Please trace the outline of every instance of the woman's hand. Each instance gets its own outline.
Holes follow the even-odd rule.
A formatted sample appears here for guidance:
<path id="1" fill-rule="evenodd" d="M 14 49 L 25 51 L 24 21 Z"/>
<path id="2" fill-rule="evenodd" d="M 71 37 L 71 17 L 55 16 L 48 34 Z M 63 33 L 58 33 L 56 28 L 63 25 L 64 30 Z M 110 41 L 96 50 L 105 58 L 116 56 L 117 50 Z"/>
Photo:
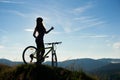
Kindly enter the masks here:
<path id="1" fill-rule="evenodd" d="M 55 28 L 52 26 L 51 29 L 52 30 Z"/>

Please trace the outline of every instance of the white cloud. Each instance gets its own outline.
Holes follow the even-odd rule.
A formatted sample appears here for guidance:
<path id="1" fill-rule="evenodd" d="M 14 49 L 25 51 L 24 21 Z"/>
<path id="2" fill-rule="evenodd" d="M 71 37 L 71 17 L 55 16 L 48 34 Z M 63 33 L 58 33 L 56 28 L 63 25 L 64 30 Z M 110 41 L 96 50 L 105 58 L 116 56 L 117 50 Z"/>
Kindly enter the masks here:
<path id="1" fill-rule="evenodd" d="M 120 49 L 120 42 L 117 42 L 113 44 L 113 48 Z"/>
<path id="2" fill-rule="evenodd" d="M 19 11 L 13 10 L 7 10 L 7 12 L 12 13 L 19 16 L 24 17 L 26 17 L 27 14 L 23 13 Z"/>
<path id="3" fill-rule="evenodd" d="M 60 25 L 63 29 L 65 33 L 69 33 L 78 31 L 89 28 L 94 27 L 99 27 L 104 25 L 105 23 L 106 22 L 102 20 L 102 19 L 91 16 L 80 16 L 82 17 L 72 19 L 68 18 L 65 18 L 63 22 L 63 19 L 59 18 L 58 17 L 59 20 L 55 22 L 55 23 Z"/>
<path id="4" fill-rule="evenodd" d="M 82 13 L 86 11 L 92 7 L 92 4 L 89 3 L 81 7 L 76 7 L 78 8 L 73 9 L 73 13 L 78 14 Z"/>
<path id="5" fill-rule="evenodd" d="M 82 16 L 78 18 L 74 18 L 74 21 L 80 24 L 81 26 L 78 28 L 76 29 L 79 30 L 86 29 L 92 27 L 96 27 L 103 26 L 105 23 L 106 22 L 101 19 L 96 17 L 90 16 Z"/>
<path id="6" fill-rule="evenodd" d="M 0 45 L 0 49 L 4 48 L 4 46 L 2 45 Z"/>
<path id="7" fill-rule="evenodd" d="M 80 38 L 106 38 L 110 36 L 107 35 L 84 35 L 82 36 L 81 34 Z"/>
<path id="8" fill-rule="evenodd" d="M 25 29 L 25 31 L 29 32 L 33 32 L 35 30 L 33 29 Z"/>
<path id="9" fill-rule="evenodd" d="M 94 25 L 99 25 L 104 23 L 106 22 L 102 21 L 102 19 L 96 17 L 90 16 L 82 16 L 78 18 L 74 18 L 74 20 L 82 23 Z"/>
<path id="10" fill-rule="evenodd" d="M 13 4 L 23 4 L 24 2 L 13 1 L 9 0 L 1 0 L 0 3 L 4 3 Z"/>
<path id="11" fill-rule="evenodd" d="M 102 22 L 100 18 L 95 17 L 91 16 L 82 16 L 78 18 L 74 18 L 75 21 L 78 21 L 82 23 L 92 23 L 96 24 L 97 23 L 98 24 L 99 22 L 99 25 L 101 21 Z"/>
<path id="12" fill-rule="evenodd" d="M 88 37 L 95 38 L 105 38 L 109 36 L 106 35 L 92 35 Z"/>

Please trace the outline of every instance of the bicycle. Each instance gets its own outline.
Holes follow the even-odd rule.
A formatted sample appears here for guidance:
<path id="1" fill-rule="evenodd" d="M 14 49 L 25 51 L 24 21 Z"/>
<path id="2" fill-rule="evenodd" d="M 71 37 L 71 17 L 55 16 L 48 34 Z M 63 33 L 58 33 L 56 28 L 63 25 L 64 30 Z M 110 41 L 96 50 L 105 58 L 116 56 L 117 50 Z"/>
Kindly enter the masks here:
<path id="1" fill-rule="evenodd" d="M 23 60 L 25 64 L 34 63 L 37 61 L 37 55 L 36 57 L 37 53 L 37 48 L 34 46 L 29 46 L 25 48 L 22 55 Z M 51 51 L 52 57 L 52 64 L 50 65 L 54 66 L 52 67 L 57 66 L 57 57 L 55 47 L 55 45 L 63 43 L 61 42 L 53 42 L 51 43 L 45 43 L 45 45 L 52 45 L 49 47 L 45 47 L 45 51 L 47 49 L 49 49 L 43 56 L 44 59 L 49 57 L 48 55 Z M 41 62 L 42 62 L 42 61 L 41 60 Z"/>

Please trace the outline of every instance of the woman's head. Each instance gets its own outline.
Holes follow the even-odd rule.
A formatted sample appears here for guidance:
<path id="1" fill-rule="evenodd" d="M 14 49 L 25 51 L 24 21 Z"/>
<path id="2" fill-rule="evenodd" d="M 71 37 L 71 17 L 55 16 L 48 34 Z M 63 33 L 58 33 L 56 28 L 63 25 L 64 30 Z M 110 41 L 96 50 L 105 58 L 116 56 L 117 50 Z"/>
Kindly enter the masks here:
<path id="1" fill-rule="evenodd" d="M 44 20 L 40 17 L 39 17 L 36 19 L 37 23 L 42 22 Z"/>

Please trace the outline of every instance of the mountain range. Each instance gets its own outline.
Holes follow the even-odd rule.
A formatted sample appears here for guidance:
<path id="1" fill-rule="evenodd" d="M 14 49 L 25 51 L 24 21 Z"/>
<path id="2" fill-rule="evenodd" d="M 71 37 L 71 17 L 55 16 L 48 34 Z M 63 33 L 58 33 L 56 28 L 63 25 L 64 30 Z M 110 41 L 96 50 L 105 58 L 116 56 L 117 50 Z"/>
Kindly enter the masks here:
<path id="1" fill-rule="evenodd" d="M 23 64 L 23 62 L 12 61 L 7 59 L 1 58 L 0 60 L 0 64 L 4 64 L 10 66 L 18 65 L 19 64 Z"/>
<path id="2" fill-rule="evenodd" d="M 91 71 L 98 69 L 104 66 L 108 65 L 112 63 L 112 64 L 116 64 L 116 63 L 120 64 L 120 59 L 104 58 L 102 59 L 96 59 L 84 58 L 82 59 L 77 59 L 69 60 L 61 62 L 59 62 L 59 66 L 71 69 L 78 70 Z"/>
<path id="3" fill-rule="evenodd" d="M 118 64 L 120 64 L 120 59 L 105 58 L 99 59 L 84 58 L 80 58 L 82 59 L 76 59 L 68 60 L 60 62 L 58 62 L 58 66 L 61 67 L 62 67 L 73 70 L 77 70 L 90 71 L 96 70 L 108 65 L 110 66 L 116 64 L 120 65 Z M 25 64 L 22 62 L 11 61 L 7 59 L 0 59 L 0 63 L 2 64 L 6 64 L 7 65 L 12 66 L 20 64 Z M 46 64 L 50 65 L 52 63 L 49 61 L 43 63 Z"/>

